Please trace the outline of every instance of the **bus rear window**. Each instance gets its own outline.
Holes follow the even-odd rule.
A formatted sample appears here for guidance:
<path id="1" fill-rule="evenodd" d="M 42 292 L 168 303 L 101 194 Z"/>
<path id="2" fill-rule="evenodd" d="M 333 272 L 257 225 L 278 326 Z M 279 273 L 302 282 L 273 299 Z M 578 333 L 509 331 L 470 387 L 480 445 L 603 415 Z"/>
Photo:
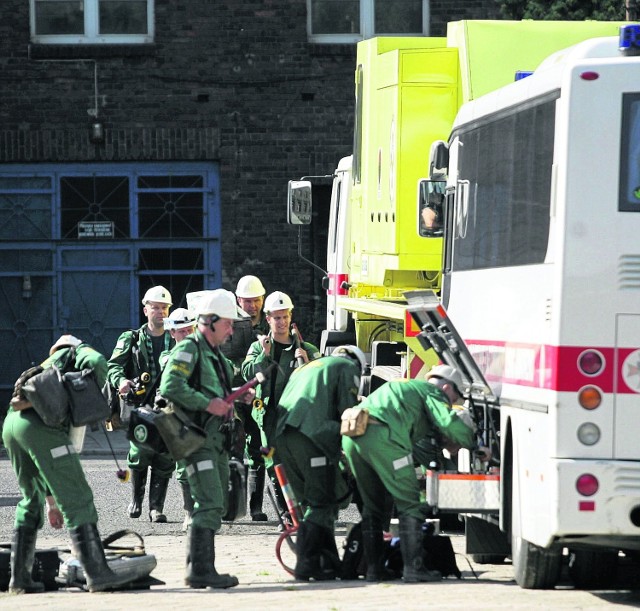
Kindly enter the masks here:
<path id="1" fill-rule="evenodd" d="M 627 211 L 640 212 L 640 94 L 636 93 L 623 94 L 623 106 L 620 165 L 619 211 Z"/>

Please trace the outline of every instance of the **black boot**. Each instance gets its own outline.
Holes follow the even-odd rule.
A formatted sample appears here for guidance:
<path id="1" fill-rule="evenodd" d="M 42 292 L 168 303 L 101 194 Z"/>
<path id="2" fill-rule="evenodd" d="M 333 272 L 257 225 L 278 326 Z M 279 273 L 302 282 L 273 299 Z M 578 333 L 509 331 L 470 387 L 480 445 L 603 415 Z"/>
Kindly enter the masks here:
<path id="1" fill-rule="evenodd" d="M 162 523 L 168 522 L 166 516 L 163 512 L 166 495 L 170 478 L 161 477 L 156 474 L 154 468 L 151 471 L 151 478 L 149 492 L 149 518 L 151 522 Z"/>
<path id="2" fill-rule="evenodd" d="M 191 523 L 192 514 L 194 506 L 194 502 L 191 495 L 190 486 L 188 482 L 180 482 L 183 498 L 183 508 L 185 512 L 185 515 L 182 527 L 182 532 L 187 532 L 188 529 Z"/>
<path id="3" fill-rule="evenodd" d="M 385 567 L 385 544 L 383 536 L 383 531 L 382 522 L 374 518 L 363 518 L 362 523 L 362 532 L 364 553 L 367 565 L 366 580 L 369 582 L 375 582 L 392 580 L 396 578 L 395 574 Z"/>
<path id="4" fill-rule="evenodd" d="M 399 525 L 400 545 L 404 568 L 403 569 L 403 580 L 408 583 L 440 581 L 442 577 L 440 572 L 426 569 L 423 557 L 424 550 L 423 545 L 423 540 L 422 521 L 413 517 L 404 515 L 399 515 Z"/>
<path id="5" fill-rule="evenodd" d="M 187 559 L 187 570 L 185 580 L 185 584 L 191 588 L 197 589 L 202 588 L 229 588 L 238 585 L 238 579 L 234 576 L 227 574 L 218 574 L 215 568 L 215 555 L 214 534 L 213 530 L 195 526 L 191 526 L 188 542 Z"/>
<path id="6" fill-rule="evenodd" d="M 332 580 L 339 576 L 332 562 L 328 559 L 325 548 L 326 542 L 326 534 L 324 529 L 313 523 L 306 521 L 302 521 L 297 529 L 296 538 L 296 554 L 297 558 L 293 576 L 298 580 L 306 581 L 313 579 L 317 581 Z"/>
<path id="7" fill-rule="evenodd" d="M 147 469 L 141 470 L 132 469 L 131 473 L 132 475 L 132 500 L 128 507 L 129 518 L 139 518 L 141 514 L 147 479 Z"/>
<path id="8" fill-rule="evenodd" d="M 249 496 L 249 504 L 251 519 L 254 521 L 267 521 L 268 517 L 262 510 L 264 491 L 266 470 L 264 465 L 261 465 L 256 468 L 249 469 L 248 482 L 247 484 Z"/>
<path id="9" fill-rule="evenodd" d="M 9 592 L 16 594 L 28 593 L 39 593 L 44 592 L 45 588 L 44 583 L 33 581 L 32 575 L 35 553 L 35 547 L 37 535 L 37 530 L 24 526 L 14 529 L 14 534 L 11 549 L 10 563 L 11 569 L 11 577 L 8 588 Z"/>
<path id="10" fill-rule="evenodd" d="M 103 547 L 95 524 L 85 524 L 70 530 L 73 552 L 82 565 L 88 587 L 90 592 L 102 591 L 115 588 L 135 580 L 135 576 L 115 574 L 109 567 L 106 560 Z"/>

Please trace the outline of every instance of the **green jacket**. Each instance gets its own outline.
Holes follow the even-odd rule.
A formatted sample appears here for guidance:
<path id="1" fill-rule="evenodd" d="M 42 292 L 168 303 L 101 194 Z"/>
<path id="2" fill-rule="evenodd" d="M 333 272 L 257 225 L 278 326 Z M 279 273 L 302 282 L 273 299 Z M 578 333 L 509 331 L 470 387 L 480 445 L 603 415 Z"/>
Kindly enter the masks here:
<path id="1" fill-rule="evenodd" d="M 341 451 L 340 418 L 345 409 L 352 407 L 358 403 L 358 394 L 360 379 L 360 369 L 350 360 L 340 357 L 326 356 L 313 361 L 301 368 L 295 370 L 283 392 L 278 405 L 278 416 L 276 432 L 276 451 L 277 449 L 277 437 L 282 434 L 287 426 L 297 429 L 309 439 L 328 456 L 338 459 Z"/>
<path id="2" fill-rule="evenodd" d="M 212 348 L 200 331 L 196 332 L 177 344 L 170 354 L 163 371 L 160 382 L 160 395 L 188 411 L 190 416 L 196 424 L 203 427 L 209 422 L 217 422 L 216 429 L 222 422 L 222 418 L 209 414 L 206 410 L 210 400 L 215 397 L 224 398 L 230 391 L 230 382 L 233 376 L 233 365 L 220 351 Z M 226 380 L 220 378 L 218 370 L 225 372 Z"/>
<path id="3" fill-rule="evenodd" d="M 296 349 L 294 342 L 281 352 L 277 367 L 266 382 L 256 387 L 256 397 L 262 399 L 265 409 L 270 405 L 275 407 L 290 377 L 297 365 L 294 354 Z M 245 380 L 250 380 L 259 372 L 264 371 L 274 360 L 272 356 L 265 354 L 259 341 L 255 341 L 251 345 L 242 365 L 242 375 Z M 307 352 L 310 362 L 322 356 L 317 347 L 307 342 L 302 342 L 302 348 Z M 268 333 L 272 343 L 272 353 L 275 348 L 272 335 Z"/>
<path id="4" fill-rule="evenodd" d="M 371 416 L 387 424 L 390 430 L 390 440 L 411 451 L 414 444 L 426 437 L 434 437 L 440 434 L 468 449 L 474 448 L 474 435 L 472 430 L 457 417 L 446 396 L 437 386 L 421 380 L 394 380 L 386 383 L 372 393 L 361 403 L 361 407 L 368 409 Z"/>
<path id="5" fill-rule="evenodd" d="M 156 379 L 161 373 L 153 359 L 151 341 L 147 331 L 148 325 L 146 324 L 138 330 L 127 330 L 120 335 L 108 363 L 108 381 L 116 390 L 125 379 L 133 380 L 145 372 L 150 374 L 151 380 L 147 385 L 148 391 L 155 385 Z M 166 330 L 164 336 L 164 351 L 171 349 L 176 343 Z M 139 352 L 139 362 L 135 357 L 133 349 L 137 345 Z M 145 401 L 150 397 L 145 396 Z"/>

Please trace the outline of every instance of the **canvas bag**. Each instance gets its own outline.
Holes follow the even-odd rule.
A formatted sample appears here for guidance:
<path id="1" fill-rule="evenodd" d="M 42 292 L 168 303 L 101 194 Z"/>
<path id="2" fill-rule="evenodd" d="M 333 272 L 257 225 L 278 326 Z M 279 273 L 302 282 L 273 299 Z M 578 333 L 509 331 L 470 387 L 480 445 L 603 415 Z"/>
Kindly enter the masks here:
<path id="1" fill-rule="evenodd" d="M 341 424 L 340 431 L 341 435 L 349 437 L 357 437 L 362 435 L 366 430 L 368 424 L 369 414 L 368 410 L 365 408 L 354 407 L 345 409 L 341 417 Z"/>
<path id="2" fill-rule="evenodd" d="M 69 414 L 69 398 L 63 380 L 63 375 L 58 367 L 54 365 L 45 369 L 40 373 L 30 378 L 22 387 L 22 392 L 45 424 L 52 427 L 59 427 L 64 425 L 68 422 Z"/>
<path id="3" fill-rule="evenodd" d="M 85 425 L 92 425 L 98 421 L 106 419 L 110 414 L 110 408 L 96 379 L 95 372 L 88 368 L 80 371 L 73 371 L 65 373 L 62 377 L 69 399 L 70 416 L 73 426 L 78 427 Z"/>
<path id="4" fill-rule="evenodd" d="M 157 404 L 164 403 L 165 405 L 155 410 L 154 422 L 160 435 L 165 443 L 170 454 L 176 460 L 180 460 L 189 456 L 204 445 L 206 438 L 206 432 L 187 417 L 183 410 L 176 405 L 161 399 Z"/>

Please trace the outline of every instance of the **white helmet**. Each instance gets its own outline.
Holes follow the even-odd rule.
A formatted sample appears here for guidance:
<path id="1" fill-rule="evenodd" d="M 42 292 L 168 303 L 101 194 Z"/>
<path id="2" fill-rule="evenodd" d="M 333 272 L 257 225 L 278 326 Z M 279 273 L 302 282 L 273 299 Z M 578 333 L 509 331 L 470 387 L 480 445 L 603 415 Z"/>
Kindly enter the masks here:
<path id="1" fill-rule="evenodd" d="M 453 385 L 454 388 L 460 397 L 463 395 L 464 383 L 460 372 L 456 369 L 448 365 L 441 364 L 434 367 L 424 376 L 428 380 L 433 377 L 442 379 Z"/>
<path id="2" fill-rule="evenodd" d="M 283 292 L 275 291 L 265 298 L 264 311 L 269 313 L 280 310 L 292 310 L 294 306 L 289 296 Z"/>
<path id="3" fill-rule="evenodd" d="M 235 297 L 233 293 L 224 289 L 216 289 L 187 294 L 187 301 L 189 305 L 189 310 L 197 317 L 205 315 L 215 315 L 221 318 L 233 320 L 241 320 L 242 318 L 238 315 L 238 311 Z"/>
<path id="4" fill-rule="evenodd" d="M 257 276 L 249 275 L 244 276 L 238 281 L 236 291 L 236 296 L 242 298 L 254 298 L 264 296 L 267 292 Z"/>
<path id="5" fill-rule="evenodd" d="M 163 319 L 165 330 L 177 330 L 195 326 L 195 318 L 186 308 L 176 308 L 168 317 Z"/>
<path id="6" fill-rule="evenodd" d="M 50 356 L 59 349 L 67 347 L 76 347 L 80 345 L 83 341 L 70 334 L 66 334 L 61 336 L 51 347 L 49 353 Z"/>
<path id="7" fill-rule="evenodd" d="M 158 285 L 150 288 L 146 292 L 142 300 L 142 304 L 145 305 L 149 302 L 154 302 L 168 304 L 170 307 L 172 304 L 172 299 L 170 294 L 168 290 L 162 286 Z"/>
<path id="8" fill-rule="evenodd" d="M 358 365 L 362 374 L 364 374 L 366 370 L 367 364 L 366 358 L 364 352 L 356 346 L 352 345 L 344 345 L 337 348 L 331 352 L 331 356 L 341 357 L 349 359 L 357 365 Z"/>

